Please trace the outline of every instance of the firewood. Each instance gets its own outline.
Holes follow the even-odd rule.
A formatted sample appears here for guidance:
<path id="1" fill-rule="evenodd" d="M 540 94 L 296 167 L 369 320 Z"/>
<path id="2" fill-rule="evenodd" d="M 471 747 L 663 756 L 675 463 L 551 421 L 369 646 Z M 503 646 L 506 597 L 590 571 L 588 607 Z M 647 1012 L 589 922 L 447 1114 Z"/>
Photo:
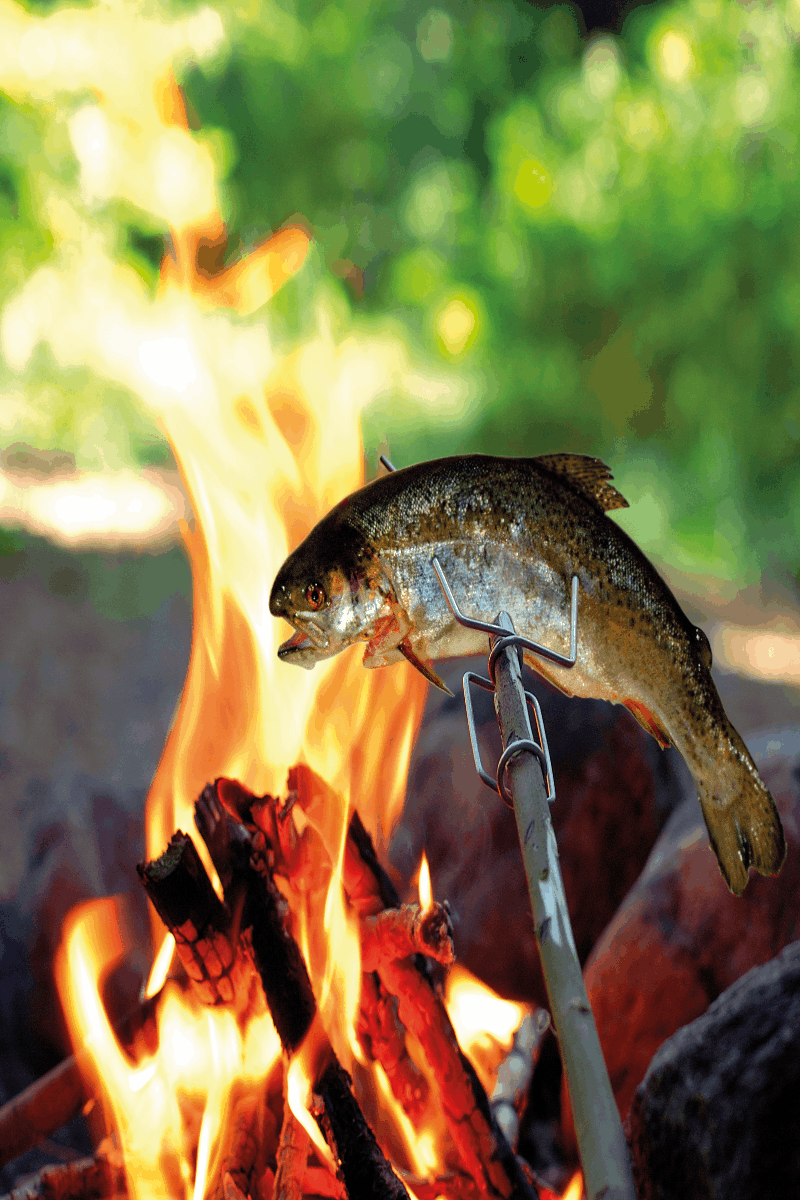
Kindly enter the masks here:
<path id="1" fill-rule="evenodd" d="M 483 1195 L 534 1199 L 536 1194 L 490 1111 L 489 1100 L 471 1064 L 461 1052 L 445 1006 L 426 971 L 415 960 L 408 958 L 385 962 L 377 971 L 386 990 L 398 999 L 400 1022 L 418 1039 L 438 1087 L 441 1106 L 449 1132 L 465 1173 L 474 1179 Z M 351 820 L 344 856 L 344 889 L 359 913 L 376 913 L 382 909 L 400 905 L 395 888 L 378 861 L 370 839 L 360 820 Z M 294 786 L 301 804 L 333 803 L 327 784 L 306 766 L 298 766 L 290 774 L 290 786 Z"/>
<path id="2" fill-rule="evenodd" d="M 396 998 L 388 994 L 375 971 L 362 974 L 360 1009 L 357 1030 L 361 1046 L 368 1058 L 380 1063 L 385 1072 L 394 1096 L 414 1125 L 418 1125 L 425 1112 L 429 1093 L 427 1081 L 407 1051 L 404 1030 L 398 1019 Z"/>
<path id="3" fill-rule="evenodd" d="M 366 972 L 377 970 L 383 963 L 418 953 L 426 954 L 445 964 L 451 963 L 454 958 L 452 939 L 452 923 L 447 905 L 435 902 L 428 911 L 422 911 L 418 904 L 410 904 L 384 910 L 374 915 L 361 916 L 360 927 L 362 969 Z"/>
<path id="4" fill-rule="evenodd" d="M 172 837 L 166 851 L 157 859 L 136 867 L 149 897 L 162 920 L 175 938 L 177 952 L 196 993 L 204 1005 L 231 1004 L 237 994 L 235 969 L 236 955 L 227 934 L 231 921 L 230 913 L 216 895 L 191 838 L 179 830 Z"/>
<path id="5" fill-rule="evenodd" d="M 316 1013 L 316 1004 L 304 959 L 285 922 L 286 904 L 272 878 L 271 865 L 264 851 L 262 832 L 260 846 L 251 839 L 251 853 L 243 873 L 246 879 L 242 924 L 284 1052 L 291 1057 L 298 1051 L 310 1029 Z M 353 1095 L 350 1078 L 331 1049 L 321 1056 L 317 1079 L 312 1080 L 314 1090 L 322 1099 L 323 1109 L 318 1116 L 318 1122 L 340 1164 L 346 1189 L 353 1200 L 408 1200 L 408 1194 L 383 1154 Z M 217 786 L 218 797 L 226 806 L 230 797 L 228 789 Z M 235 802 L 230 816 L 238 819 L 241 806 Z"/>
<path id="6" fill-rule="evenodd" d="M 228 1144 L 219 1172 L 223 1200 L 233 1200 L 238 1195 L 252 1197 L 256 1190 L 256 1182 L 259 1171 L 259 1161 L 261 1146 L 261 1107 L 259 1095 L 249 1092 L 237 1097 L 233 1104 L 226 1131 Z"/>
<path id="7" fill-rule="evenodd" d="M 461 1172 L 450 1172 L 445 1175 L 438 1176 L 432 1179 L 421 1179 L 404 1174 L 404 1179 L 418 1200 L 439 1200 L 440 1196 L 446 1200 L 480 1200 L 481 1194 L 474 1180 Z"/>
<path id="8" fill-rule="evenodd" d="M 307 1165 L 303 1182 L 303 1196 L 317 1196 L 334 1200 L 346 1200 L 346 1192 L 342 1183 L 326 1167 Z"/>
<path id="9" fill-rule="evenodd" d="M 121 1198 L 128 1195 L 121 1153 L 110 1149 L 103 1149 L 94 1156 L 45 1167 L 35 1174 L 21 1180 L 14 1189 L 0 1200 L 110 1200 L 114 1197 Z"/>
<path id="10" fill-rule="evenodd" d="M 408 1193 L 381 1150 L 352 1093 L 350 1076 L 332 1054 L 328 1065 L 314 1085 L 323 1102 L 329 1128 L 341 1168 L 345 1187 L 351 1200 L 408 1200 Z"/>
<path id="11" fill-rule="evenodd" d="M 75 1056 L 70 1056 L 0 1108 L 0 1168 L 9 1163 L 76 1116 L 91 1095 L 80 1066 Z"/>
<path id="12" fill-rule="evenodd" d="M 512 1147 L 516 1148 L 519 1132 L 520 1117 L 524 1109 L 532 1076 L 540 1055 L 542 1045 L 550 1026 L 550 1017 L 546 1010 L 539 1009 L 525 1016 L 514 1036 L 511 1048 L 501 1063 L 496 1076 L 496 1082 L 490 1100 L 492 1114 Z"/>
<path id="13" fill-rule="evenodd" d="M 218 796 L 217 785 L 227 785 L 229 795 L 233 795 L 234 786 L 243 796 L 249 797 L 250 793 L 240 785 L 228 780 L 217 780 L 215 784 L 206 785 L 194 805 L 194 813 L 196 826 L 207 848 L 222 885 L 227 905 L 234 911 L 236 906 L 235 900 L 243 886 L 242 874 L 250 855 L 250 840 L 242 823 L 232 818 Z"/>
<path id="14" fill-rule="evenodd" d="M 309 802 L 303 770 L 294 769 L 289 775 L 291 801 L 282 807 L 279 800 L 270 796 L 258 797 L 233 780 L 221 778 L 203 792 L 203 805 L 218 804 L 221 797 L 232 815 L 252 823 L 266 839 L 264 850 L 267 860 L 296 893 L 308 892 L 319 873 L 318 840 L 308 828 L 300 836 L 290 814 L 291 804 L 297 801 L 304 810 Z M 396 1017 L 396 1000 L 385 992 L 376 975 L 363 974 L 358 1033 L 365 1053 L 384 1068 L 394 1096 L 415 1125 L 424 1113 L 429 1091 L 427 1081 L 407 1052 L 403 1030 Z M 401 903 L 390 880 L 378 863 L 360 819 L 354 814 L 349 829 L 359 844 L 365 839 L 367 857 L 372 853 L 374 871 L 367 867 L 348 837 L 346 852 L 350 863 L 348 898 L 361 916 L 380 913 L 388 904 L 395 909 Z M 382 894 L 375 892 L 376 872 L 381 878 Z M 363 888 L 359 889 L 353 880 L 363 871 Z M 213 815 L 211 823 L 216 824 L 219 818 Z"/>
<path id="15" fill-rule="evenodd" d="M 284 1117 L 276 1157 L 277 1167 L 273 1188 L 273 1200 L 302 1200 L 303 1190 L 303 1178 L 306 1172 L 307 1161 L 311 1140 L 306 1130 L 294 1115 L 287 1101 L 284 1107 Z"/>
<path id="16" fill-rule="evenodd" d="M 234 1176 L 228 1172 L 224 1172 L 222 1177 L 223 1191 L 222 1190 L 223 1200 L 249 1200 L 249 1194 L 242 1189 Z"/>

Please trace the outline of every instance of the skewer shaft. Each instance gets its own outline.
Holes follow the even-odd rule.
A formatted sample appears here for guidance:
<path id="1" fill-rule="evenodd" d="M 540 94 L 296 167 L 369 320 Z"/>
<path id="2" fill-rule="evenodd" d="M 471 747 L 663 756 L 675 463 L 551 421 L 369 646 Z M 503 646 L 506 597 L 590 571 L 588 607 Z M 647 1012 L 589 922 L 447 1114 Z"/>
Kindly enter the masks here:
<path id="1" fill-rule="evenodd" d="M 506 784 L 513 802 L 544 978 L 572 1106 L 587 1195 L 592 1200 L 636 1200 L 628 1151 L 576 951 L 560 871 L 557 848 L 539 760 L 532 752 L 521 752 L 507 757 Z M 495 705 L 505 750 L 516 741 L 530 742 L 531 733 L 517 647 L 510 645 L 498 654 L 495 666 Z M 496 623 L 513 634 L 513 624 L 506 613 L 501 613 Z"/>

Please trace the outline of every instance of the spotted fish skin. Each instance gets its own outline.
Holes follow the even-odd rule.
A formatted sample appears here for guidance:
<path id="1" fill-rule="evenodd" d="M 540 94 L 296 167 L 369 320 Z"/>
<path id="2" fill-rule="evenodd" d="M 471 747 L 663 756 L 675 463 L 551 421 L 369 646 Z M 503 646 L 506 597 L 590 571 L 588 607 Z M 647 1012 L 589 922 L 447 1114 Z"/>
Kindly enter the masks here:
<path id="1" fill-rule="evenodd" d="M 627 504 L 612 485 L 609 469 L 598 460 L 564 453 L 532 460 L 469 455 L 416 464 L 370 482 L 334 508 L 287 559 L 273 585 L 269 609 L 294 625 L 298 633 L 278 650 L 282 658 L 308 667 L 358 641 L 366 641 L 365 666 L 380 667 L 407 657 L 437 682 L 429 661 L 458 655 L 487 653 L 487 636 L 456 624 L 430 564 L 436 554 L 463 613 L 490 622 L 504 609 L 525 637 L 568 654 L 571 579 L 578 576 L 578 657 L 574 668 L 563 668 L 526 652 L 527 664 L 565 693 L 622 703 L 662 745 L 674 744 L 683 756 L 695 782 L 711 842 L 727 885 L 741 895 L 751 866 L 763 874 L 776 874 L 785 858 L 785 842 L 777 810 L 743 742 L 727 718 L 710 673 L 711 651 L 705 635 L 688 620 L 669 588 L 637 546 L 605 513 Z"/>

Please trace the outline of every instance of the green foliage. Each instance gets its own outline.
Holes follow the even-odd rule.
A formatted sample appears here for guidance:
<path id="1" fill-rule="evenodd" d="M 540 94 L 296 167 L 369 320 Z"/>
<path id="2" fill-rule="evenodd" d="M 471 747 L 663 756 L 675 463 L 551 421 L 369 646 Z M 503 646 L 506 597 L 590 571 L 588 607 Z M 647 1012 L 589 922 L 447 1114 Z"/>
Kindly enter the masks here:
<path id="1" fill-rule="evenodd" d="M 326 271 L 344 278 L 353 264 L 364 276 L 363 297 L 349 296 L 354 320 L 367 325 L 390 316 L 422 363 L 450 364 L 471 380 L 476 397 L 456 426 L 435 411 L 384 396 L 364 417 L 369 455 L 388 444 L 397 462 L 469 450 L 520 455 L 567 449 L 604 456 L 633 507 L 619 519 L 654 553 L 690 568 L 748 581 L 762 571 L 799 573 L 800 255 L 796 230 L 800 185 L 795 166 L 800 131 L 799 8 L 795 0 L 742 4 L 697 0 L 648 6 L 634 11 L 620 36 L 583 41 L 570 7 L 536 8 L 521 0 L 253 0 L 223 9 L 228 54 L 187 69 L 184 82 L 197 136 L 211 139 L 226 180 L 225 203 L 234 253 L 299 212 L 312 223 L 318 243 L 317 267 L 290 284 L 275 303 L 288 334 L 301 330 L 301 309 Z M 47 218 L 32 189 L 31 146 L 48 159 L 42 168 L 67 187 L 76 170 L 52 119 L 5 102 L 0 119 L 12 132 L 0 161 L 0 257 L 5 298 L 48 255 L 52 241 Z M 93 216 L 115 230 L 116 253 L 152 285 L 165 231 L 132 210 L 107 205 Z M 142 458 L 137 442 L 151 438 L 123 396 L 115 395 L 120 415 L 108 427 L 123 456 Z M 75 450 L 83 416 L 60 397 L 49 426 L 37 432 Z"/>
<path id="2" fill-rule="evenodd" d="M 367 282 L 361 312 L 398 314 L 423 353 L 455 361 L 483 377 L 482 402 L 465 414 L 462 428 L 437 423 L 435 414 L 379 403 L 364 423 L 371 452 L 387 439 L 399 462 L 463 449 L 514 454 L 569 448 L 606 457 L 634 508 L 619 519 L 653 551 L 687 566 L 741 579 L 765 569 L 796 574 L 800 566 L 794 510 L 800 430 L 800 345 L 796 336 L 800 275 L 795 222 L 800 194 L 794 163 L 800 126 L 800 90 L 796 46 L 800 15 L 794 5 L 727 5 L 707 0 L 637 9 L 620 37 L 582 42 L 570 8 L 536 9 L 522 3 L 418 3 L 343 5 L 303 3 L 291 11 L 263 5 L 239 31 L 225 72 L 210 79 L 195 70 L 186 83 L 200 120 L 232 129 L 240 150 L 230 177 L 233 219 L 245 240 L 299 209 L 313 222 L 328 264 L 345 257 L 361 268 Z M 438 336 L 445 308 L 455 296 L 470 306 L 481 329 L 463 349 Z M 295 21 L 290 53 L 277 54 L 269 13 Z"/>

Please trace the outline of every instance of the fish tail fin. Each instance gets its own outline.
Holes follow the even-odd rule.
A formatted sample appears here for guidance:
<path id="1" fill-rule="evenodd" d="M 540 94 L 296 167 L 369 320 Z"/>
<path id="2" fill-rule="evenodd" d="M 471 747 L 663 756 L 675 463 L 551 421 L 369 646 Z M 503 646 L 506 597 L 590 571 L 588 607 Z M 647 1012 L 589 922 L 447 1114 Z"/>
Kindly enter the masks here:
<path id="1" fill-rule="evenodd" d="M 761 779 L 750 755 L 736 732 L 731 727 L 724 752 L 713 759 L 701 779 L 696 779 L 700 802 L 712 847 L 717 857 L 721 872 L 731 892 L 741 896 L 748 881 L 748 871 L 751 866 L 763 875 L 776 875 L 780 869 L 786 856 L 786 844 L 780 819 L 773 798 Z"/>

